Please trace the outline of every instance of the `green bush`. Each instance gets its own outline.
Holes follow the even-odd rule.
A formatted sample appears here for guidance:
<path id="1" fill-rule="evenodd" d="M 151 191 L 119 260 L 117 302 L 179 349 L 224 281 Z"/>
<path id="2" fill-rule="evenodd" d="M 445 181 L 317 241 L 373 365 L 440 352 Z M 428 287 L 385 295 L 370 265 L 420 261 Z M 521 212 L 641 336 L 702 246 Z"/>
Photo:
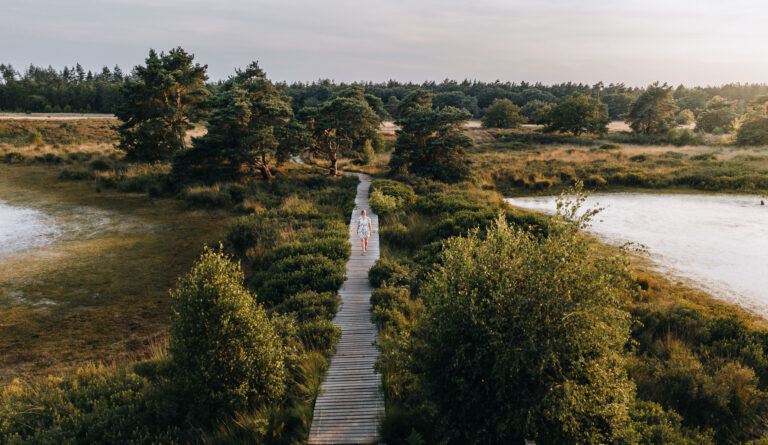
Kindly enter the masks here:
<path id="1" fill-rule="evenodd" d="M 317 319 L 331 319 L 336 312 L 341 299 L 336 292 L 327 292 L 319 293 L 313 290 L 298 293 L 290 296 L 273 308 L 274 312 L 285 314 L 294 314 L 297 320 L 300 322 Z"/>
<path id="2" fill-rule="evenodd" d="M 256 213 L 235 219 L 228 230 L 225 238 L 227 246 L 240 256 L 244 255 L 248 249 L 258 246 L 263 246 L 267 248 L 273 247 L 277 240 L 277 232 L 279 228 L 276 226 L 275 221 L 260 213 Z"/>
<path id="3" fill-rule="evenodd" d="M 27 135 L 27 143 L 31 145 L 35 145 L 40 146 L 45 144 L 43 137 L 39 130 L 35 129 L 29 129 Z"/>
<path id="4" fill-rule="evenodd" d="M 225 189 L 221 189 L 211 188 L 213 189 L 193 190 L 188 190 L 184 193 L 183 197 L 190 205 L 207 208 L 223 208 L 233 206 L 233 201 L 231 196 Z"/>
<path id="5" fill-rule="evenodd" d="M 377 132 L 374 136 L 372 140 L 372 145 L 375 153 L 383 153 L 391 150 L 391 147 L 388 147 L 388 145 L 381 134 Z"/>
<path id="6" fill-rule="evenodd" d="M 416 235 L 410 231 L 407 227 L 400 223 L 396 223 L 379 230 L 380 237 L 381 241 L 391 246 L 409 249 L 415 249 L 423 240 L 418 239 Z"/>
<path id="7" fill-rule="evenodd" d="M 703 433 L 695 429 L 691 429 L 684 426 L 682 417 L 673 411 L 666 411 L 657 403 L 637 399 L 631 413 L 637 436 L 636 441 L 642 444 L 653 444 L 700 445 L 715 445 L 711 433 Z"/>
<path id="8" fill-rule="evenodd" d="M 256 289 L 260 300 L 270 304 L 278 304 L 291 295 L 302 291 L 313 290 L 318 292 L 337 291 L 343 282 L 346 270 L 344 262 L 334 261 L 322 255 L 316 254 L 305 254 L 282 259 L 271 265 L 268 269 L 256 272 L 251 281 L 251 286 Z"/>
<path id="9" fill-rule="evenodd" d="M 618 150 L 622 148 L 623 147 L 619 144 L 614 142 L 607 142 L 609 143 L 604 143 L 599 146 L 600 149 L 607 150 Z"/>
<path id="10" fill-rule="evenodd" d="M 465 236 L 471 229 L 478 228 L 483 231 L 498 215 L 498 211 L 494 212 L 491 208 L 478 210 L 462 210 L 449 215 L 439 221 L 430 231 L 427 241 L 434 241 L 449 238 L 455 236 Z"/>
<path id="11" fill-rule="evenodd" d="M 416 196 L 413 189 L 410 185 L 397 181 L 385 179 L 377 179 L 372 182 L 370 189 L 370 197 L 371 207 L 376 214 L 384 214 L 389 213 L 397 209 L 406 208 L 413 204 Z"/>
<path id="12" fill-rule="evenodd" d="M 12 383 L 4 385 L 0 392 L 0 444 L 77 444 L 81 443 L 168 444 L 179 444 L 185 442 L 183 431 L 178 421 L 183 408 L 151 388 L 149 381 L 126 368 L 110 368 L 88 365 L 65 377 L 46 377 L 22 384 Z"/>
<path id="13" fill-rule="evenodd" d="M 375 214 L 382 215 L 392 212 L 398 208 L 398 203 L 396 197 L 385 195 L 381 190 L 374 190 L 370 192 L 369 201 L 370 206 Z"/>
<path id="14" fill-rule="evenodd" d="M 718 443 L 742 443 L 762 436 L 762 427 L 768 419 L 768 394 L 763 389 L 768 379 L 768 336 L 764 331 L 753 328 L 733 314 L 715 315 L 711 311 L 683 304 L 662 308 L 649 304 L 640 307 L 633 312 L 637 320 L 633 333 L 640 359 L 633 361 L 629 372 L 637 385 L 639 397 L 656 401 L 666 408 L 680 413 L 687 424 L 706 430 L 712 430 Z"/>
<path id="15" fill-rule="evenodd" d="M 409 285 L 411 269 L 407 264 L 401 263 L 391 259 L 384 258 L 380 258 L 370 269 L 368 273 L 368 279 L 372 286 L 377 288 L 386 285 L 394 286 L 403 285 Z"/>
<path id="16" fill-rule="evenodd" d="M 406 299 L 410 299 L 410 292 L 408 287 L 404 286 L 389 286 L 382 282 L 382 287 L 375 288 L 371 295 L 371 306 L 378 307 L 390 308 L 398 306 L 397 302 Z"/>
<path id="17" fill-rule="evenodd" d="M 346 237 L 341 237 L 335 238 L 313 234 L 307 239 L 302 239 L 296 242 L 281 245 L 267 252 L 259 258 L 259 263 L 263 268 L 267 268 L 276 262 L 286 258 L 309 254 L 318 254 L 335 261 L 344 261 L 351 255 L 351 245 Z"/>
<path id="18" fill-rule="evenodd" d="M 414 203 L 414 208 L 420 212 L 429 215 L 437 215 L 445 213 L 454 213 L 463 210 L 471 210 L 476 211 L 481 209 L 482 205 L 478 203 L 476 199 L 466 194 L 454 192 L 455 193 L 434 193 L 420 198 Z"/>
<path id="19" fill-rule="evenodd" d="M 329 354 L 338 340 L 341 336 L 341 330 L 333 324 L 330 320 L 324 319 L 317 319 L 306 321 L 299 324 L 298 329 L 298 336 L 306 348 Z"/>
<path id="20" fill-rule="evenodd" d="M 738 129 L 736 141 L 740 146 L 749 145 L 753 146 L 768 145 L 768 117 L 764 116 L 748 116 Z"/>
<path id="21" fill-rule="evenodd" d="M 688 129 L 671 129 L 666 136 L 666 140 L 670 143 L 676 146 L 680 146 L 701 145 L 703 142 L 703 135 Z"/>
<path id="22" fill-rule="evenodd" d="M 501 221 L 489 231 L 486 239 L 473 236 L 448 240 L 439 266 L 420 289 L 427 311 L 416 329 L 415 352 L 410 364 L 431 406 L 437 408 L 435 420 L 445 442 L 466 443 L 514 443 L 529 439 L 541 443 L 616 443 L 631 433 L 630 409 L 634 394 L 633 386 L 624 371 L 623 349 L 629 337 L 630 317 L 622 308 L 628 291 L 624 262 L 615 258 L 597 259 L 587 241 L 578 232 L 582 219 L 570 223 L 540 240 Z M 576 215 L 572 207 L 567 207 L 563 217 Z"/>
<path id="23" fill-rule="evenodd" d="M 254 296 L 243 287 L 244 276 L 238 264 L 233 263 L 222 253 L 207 248 L 189 274 L 181 278 L 171 294 L 173 305 L 170 349 L 174 366 L 173 379 L 175 386 L 193 402 L 187 408 L 192 418 L 202 421 L 209 421 L 255 405 L 277 401 L 285 390 L 286 369 L 284 364 L 285 352 L 281 341 L 265 312 L 256 302 Z"/>

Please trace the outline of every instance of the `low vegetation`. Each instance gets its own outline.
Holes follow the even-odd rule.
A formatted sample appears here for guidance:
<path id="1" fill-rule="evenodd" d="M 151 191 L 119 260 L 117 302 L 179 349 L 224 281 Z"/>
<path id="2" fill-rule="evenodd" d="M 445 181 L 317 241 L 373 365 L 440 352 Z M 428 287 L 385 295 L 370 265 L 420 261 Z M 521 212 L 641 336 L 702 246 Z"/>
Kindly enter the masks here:
<path id="1" fill-rule="evenodd" d="M 0 158 L 18 177 L 33 173 L 56 185 L 122 200 L 134 199 L 176 211 L 180 217 L 218 220 L 205 228 L 211 250 L 198 238 L 185 239 L 184 249 L 161 238 L 146 259 L 127 248 L 119 260 L 143 261 L 166 280 L 170 271 L 182 277 L 168 286 L 157 275 L 108 277 L 130 287 L 109 288 L 116 303 L 83 309 L 84 297 L 57 308 L 60 317 L 46 319 L 27 304 L 3 309 L 3 339 L 13 339 L 14 347 L 0 351 L 12 366 L 26 362 L 23 347 L 35 354 L 54 346 L 49 331 L 67 338 L 79 325 L 94 326 L 110 311 L 117 313 L 110 338 L 91 338 L 92 330 L 79 331 L 80 346 L 103 357 L 118 337 L 129 336 L 135 355 L 82 366 L 83 356 L 61 368 L 42 366 L 0 389 L 0 443 L 302 443 L 306 440 L 321 379 L 341 332 L 332 322 L 350 253 L 348 221 L 359 179 L 338 175 L 340 166 L 372 172 L 371 209 L 380 215 L 382 257 L 370 271 L 372 316 L 378 327 L 379 368 L 387 405 L 381 431 L 385 443 L 561 443 L 682 444 L 759 443 L 768 425 L 768 342 L 765 322 L 635 265 L 635 253 L 602 245 L 582 232 L 595 212 L 580 213 L 581 189 L 678 188 L 756 192 L 768 190 L 768 178 L 765 87 L 748 85 L 692 89 L 655 84 L 648 87 L 459 83 L 335 85 L 329 82 L 287 85 L 272 83 L 255 62 L 223 83 L 206 85 L 206 69 L 180 47 L 158 55 L 155 51 L 117 88 L 119 127 L 101 121 L 0 123 Z M 550 193 L 569 189 L 556 216 L 546 217 L 508 207 L 500 195 Z M 8 102 L 7 93 L 49 88 L 35 72 L 23 87 L 11 68 L 3 66 L 0 103 L 29 110 L 52 98 Z M 151 333 L 139 322 L 139 334 L 125 334 L 139 294 L 143 311 L 154 313 Z M 94 259 L 73 273 L 46 278 L 61 287 L 73 286 Z M 382 121 L 391 117 L 399 127 L 386 138 L 376 132 Z M 632 131 L 615 131 L 610 119 L 624 119 Z M 470 118 L 483 116 L 484 128 L 465 129 Z M 63 81 L 67 88 L 86 88 L 92 80 Z M 140 280 L 163 284 L 161 296 Z M 299 155 L 312 165 L 285 162 Z"/>
<path id="2" fill-rule="evenodd" d="M 767 347 L 763 325 L 737 309 L 713 302 L 699 293 L 655 279 L 653 273 L 629 266 L 629 252 L 595 250 L 595 245 L 576 229 L 586 224 L 586 217 L 576 217 L 576 201 L 563 206 L 559 217 L 551 219 L 503 208 L 492 197 L 465 183 L 434 193 L 437 184 L 413 186 L 418 196 L 413 205 L 381 217 L 384 256 L 370 272 L 374 318 L 380 327 L 379 344 L 382 352 L 377 365 L 383 375 L 388 411 L 382 427 L 386 443 L 490 443 L 529 440 L 563 443 L 740 443 L 760 437 L 767 421 L 768 383 L 762 380 L 762 357 Z M 472 200 L 462 198 L 469 191 L 475 191 Z M 570 330 L 586 329 L 581 335 Z"/>

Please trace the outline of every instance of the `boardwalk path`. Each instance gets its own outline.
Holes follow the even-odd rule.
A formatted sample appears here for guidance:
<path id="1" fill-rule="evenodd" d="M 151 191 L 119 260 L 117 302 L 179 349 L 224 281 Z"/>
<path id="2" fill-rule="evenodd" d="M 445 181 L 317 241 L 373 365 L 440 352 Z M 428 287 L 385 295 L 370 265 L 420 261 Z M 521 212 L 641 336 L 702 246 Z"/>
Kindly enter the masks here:
<path id="1" fill-rule="evenodd" d="M 372 290 L 367 277 L 368 271 L 379 257 L 378 217 L 371 212 L 368 200 L 371 179 L 368 175 L 358 174 L 360 181 L 355 200 L 356 206 L 352 214 L 350 226 L 350 241 L 352 245 L 352 253 L 347 266 L 346 280 L 339 291 L 342 301 L 341 306 L 333 321 L 343 332 L 330 363 L 315 404 L 313 421 L 308 441 L 309 445 L 322 444 L 377 444 L 379 419 L 384 410 L 384 400 L 380 389 L 381 379 L 373 368 L 378 352 L 375 346 L 376 327 L 370 320 L 370 299 Z M 361 209 L 365 209 L 372 221 L 373 232 L 370 238 L 366 256 L 362 256 L 361 246 L 355 230 Z"/>

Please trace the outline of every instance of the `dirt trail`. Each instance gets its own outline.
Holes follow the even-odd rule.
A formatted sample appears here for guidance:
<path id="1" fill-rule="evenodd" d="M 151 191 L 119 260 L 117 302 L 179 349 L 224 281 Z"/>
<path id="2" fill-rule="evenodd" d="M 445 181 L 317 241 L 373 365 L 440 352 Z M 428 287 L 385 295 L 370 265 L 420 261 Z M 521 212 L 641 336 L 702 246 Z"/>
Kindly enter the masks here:
<path id="1" fill-rule="evenodd" d="M 100 119 L 115 119 L 114 115 L 110 114 L 60 113 L 4 113 L 0 112 L 0 120 L 56 120 L 77 120 Z"/>

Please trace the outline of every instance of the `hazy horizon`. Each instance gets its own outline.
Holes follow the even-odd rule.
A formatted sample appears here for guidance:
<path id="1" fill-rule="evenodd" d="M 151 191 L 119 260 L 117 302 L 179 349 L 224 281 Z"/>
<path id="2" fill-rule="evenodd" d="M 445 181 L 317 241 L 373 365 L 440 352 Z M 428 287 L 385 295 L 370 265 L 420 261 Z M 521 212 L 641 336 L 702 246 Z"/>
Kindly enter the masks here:
<path id="1" fill-rule="evenodd" d="M 257 4 L 243 0 L 229 0 L 216 5 L 199 0 L 74 0 L 65 3 L 48 0 L 34 0 L 5 6 L 0 21 L 0 63 L 10 63 L 20 72 L 31 64 L 59 69 L 80 62 L 86 70 L 98 71 L 103 66 L 118 65 L 126 72 L 144 61 L 150 47 L 162 52 L 179 45 L 196 55 L 196 61 L 208 65 L 211 80 L 222 79 L 256 59 L 272 79 L 289 82 L 331 79 L 340 82 L 397 80 L 418 83 L 443 79 L 543 83 L 624 83 L 630 86 L 645 86 L 656 81 L 694 86 L 768 82 L 768 50 L 762 44 L 768 37 L 768 6 L 757 1 L 737 0 L 728 6 L 716 1 L 686 2 L 649 1 L 628 5 L 595 0 L 554 0 L 543 4 L 517 1 L 483 0 L 470 4 L 453 0 L 410 2 L 399 0 L 388 2 L 333 0 L 321 2 L 263 0 Z"/>

